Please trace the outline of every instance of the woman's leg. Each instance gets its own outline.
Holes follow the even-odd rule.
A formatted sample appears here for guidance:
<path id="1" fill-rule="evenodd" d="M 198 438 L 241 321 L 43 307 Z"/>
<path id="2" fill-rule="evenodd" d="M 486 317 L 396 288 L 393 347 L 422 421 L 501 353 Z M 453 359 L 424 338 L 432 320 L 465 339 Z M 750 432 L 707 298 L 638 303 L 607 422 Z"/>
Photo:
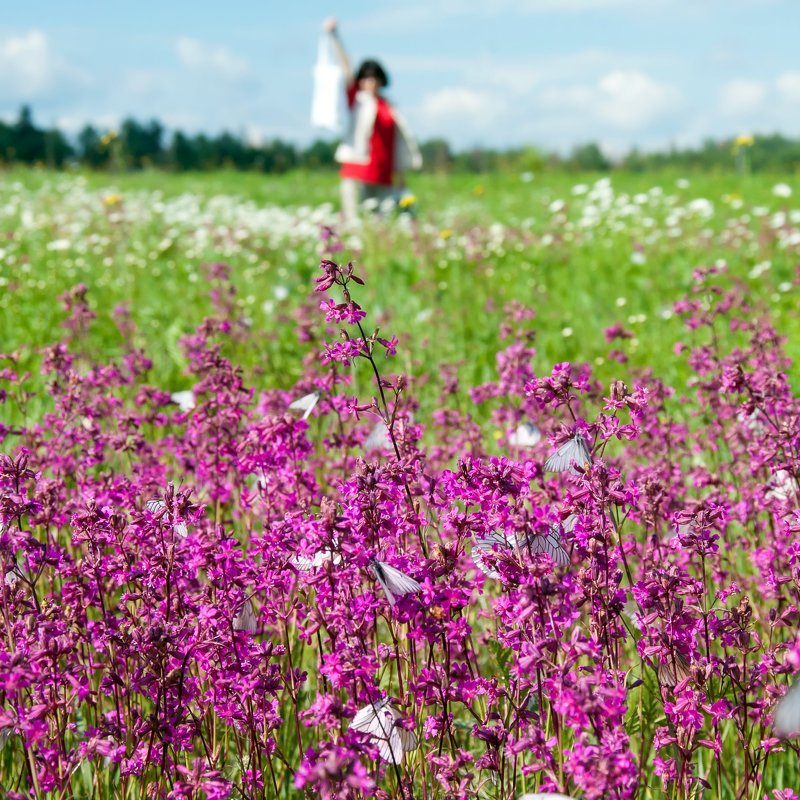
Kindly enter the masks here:
<path id="1" fill-rule="evenodd" d="M 341 181 L 341 193 L 342 211 L 345 223 L 353 222 L 358 219 L 358 206 L 359 208 L 361 189 L 360 182 L 350 178 L 343 178 Z"/>

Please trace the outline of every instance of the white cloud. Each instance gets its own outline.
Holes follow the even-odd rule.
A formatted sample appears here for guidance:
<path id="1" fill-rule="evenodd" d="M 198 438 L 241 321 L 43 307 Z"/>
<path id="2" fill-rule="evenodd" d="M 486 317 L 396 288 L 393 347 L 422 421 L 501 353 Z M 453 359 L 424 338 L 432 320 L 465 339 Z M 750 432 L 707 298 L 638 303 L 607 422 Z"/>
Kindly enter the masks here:
<path id="1" fill-rule="evenodd" d="M 463 87 L 448 87 L 430 93 L 424 96 L 417 111 L 417 117 L 421 118 L 425 127 L 443 124 L 453 125 L 466 124 L 473 130 L 482 130 L 492 123 L 503 110 L 503 103 L 495 93 Z"/>
<path id="2" fill-rule="evenodd" d="M 682 96 L 677 88 L 668 84 L 658 82 L 645 73 L 633 70 L 615 70 L 603 76 L 599 81 L 596 107 L 599 117 L 619 128 L 633 130 L 645 127 L 656 119 L 673 111 L 681 104 Z"/>
<path id="3" fill-rule="evenodd" d="M 667 83 L 661 83 L 642 71 L 630 69 L 611 71 L 602 76 L 594 86 L 576 85 L 563 87 L 551 86 L 542 93 L 542 103 L 546 109 L 568 111 L 574 114 L 576 128 L 580 123 L 580 117 L 598 123 L 604 123 L 614 129 L 629 131 L 638 131 L 647 127 L 657 119 L 672 113 L 682 106 L 683 96 L 679 89 Z"/>
<path id="4" fill-rule="evenodd" d="M 179 37 L 176 43 L 176 52 L 181 63 L 191 68 L 211 71 L 230 79 L 236 79 L 246 77 L 249 72 L 247 61 L 224 47 L 211 45 L 201 41 L 187 37 Z"/>
<path id="5" fill-rule="evenodd" d="M 767 94 L 766 86 L 758 81 L 746 79 L 737 79 L 727 83 L 721 88 L 719 103 L 721 113 L 730 116 L 743 116 L 757 112 L 762 106 Z"/>
<path id="6" fill-rule="evenodd" d="M 15 94 L 21 97 L 34 97 L 47 89 L 54 77 L 56 66 L 45 34 L 38 30 L 33 30 L 21 36 L 12 36 L 0 41 L 0 83 L 9 88 L 13 87 Z"/>
<path id="7" fill-rule="evenodd" d="M 785 102 L 792 103 L 800 103 L 800 72 L 794 71 L 789 71 L 782 74 L 777 78 L 776 85 L 778 90 Z"/>

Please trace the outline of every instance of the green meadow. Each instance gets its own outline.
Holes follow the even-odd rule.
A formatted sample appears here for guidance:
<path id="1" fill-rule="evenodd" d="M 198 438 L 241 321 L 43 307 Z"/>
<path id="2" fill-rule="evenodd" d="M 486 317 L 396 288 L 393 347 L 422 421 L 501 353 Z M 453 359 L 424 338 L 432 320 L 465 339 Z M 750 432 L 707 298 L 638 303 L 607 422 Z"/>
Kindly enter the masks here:
<path id="1" fill-rule="evenodd" d="M 789 338 L 789 355 L 798 356 L 797 268 L 800 245 L 799 183 L 774 175 L 609 174 L 431 175 L 413 177 L 414 215 L 367 216 L 359 230 L 339 230 L 337 175 L 298 172 L 276 177 L 242 173 L 180 174 L 146 172 L 121 175 L 11 171 L 0 177 L 0 333 L 4 352 L 16 352 L 35 372 L 39 348 L 61 338 L 64 312 L 58 296 L 77 284 L 86 284 L 90 308 L 97 314 L 85 343 L 95 357 L 112 358 L 121 351 L 122 335 L 113 321 L 113 310 L 124 303 L 136 327 L 132 338 L 153 360 L 152 382 L 170 391 L 186 388 L 179 340 L 212 312 L 204 263 L 222 262 L 230 265 L 236 305 L 256 336 L 229 354 L 262 386 L 290 388 L 301 373 L 306 347 L 298 343 L 296 310 L 308 302 L 322 252 L 319 233 L 326 224 L 340 233 L 344 248 L 336 257 L 356 262 L 368 283 L 355 299 L 367 310 L 367 323 L 401 340 L 393 368 L 421 379 L 421 402 L 434 404 L 442 364 L 454 364 L 467 387 L 492 378 L 509 301 L 534 309 L 538 371 L 546 371 L 558 361 L 589 362 L 600 381 L 629 378 L 642 368 L 680 386 L 690 374 L 673 348 L 688 335 L 672 307 L 689 289 L 693 269 L 722 262 L 768 310 L 778 331 Z M 632 336 L 609 345 L 603 330 L 620 323 Z M 622 351 L 625 363 L 607 357 L 611 349 Z"/>

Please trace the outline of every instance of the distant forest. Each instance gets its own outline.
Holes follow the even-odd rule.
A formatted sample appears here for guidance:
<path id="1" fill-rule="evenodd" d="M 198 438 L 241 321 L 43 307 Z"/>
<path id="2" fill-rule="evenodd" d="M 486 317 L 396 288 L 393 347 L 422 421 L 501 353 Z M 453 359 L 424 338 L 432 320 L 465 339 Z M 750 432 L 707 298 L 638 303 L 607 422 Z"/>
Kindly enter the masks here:
<path id="1" fill-rule="evenodd" d="M 0 165 L 26 164 L 62 168 L 79 165 L 93 169 L 114 171 L 156 168 L 177 172 L 228 169 L 269 173 L 281 173 L 298 168 L 335 170 L 334 152 L 337 142 L 319 139 L 306 148 L 277 139 L 259 144 L 249 143 L 241 136 L 226 132 L 214 136 L 167 131 L 156 119 L 145 123 L 129 118 L 124 120 L 117 131 L 101 131 L 88 124 L 73 140 L 58 129 L 43 129 L 35 125 L 30 107 L 24 106 L 15 123 L 0 123 Z M 445 139 L 433 139 L 420 143 L 426 172 L 521 172 L 548 169 L 572 171 L 605 171 L 619 169 L 639 172 L 672 168 L 690 171 L 750 171 L 795 172 L 800 170 L 800 139 L 791 139 L 779 134 L 771 134 L 707 141 L 695 148 L 672 148 L 658 152 L 644 152 L 634 149 L 621 159 L 610 161 L 598 145 L 590 142 L 576 147 L 567 155 L 545 152 L 533 146 L 501 150 L 479 147 L 456 152 Z"/>

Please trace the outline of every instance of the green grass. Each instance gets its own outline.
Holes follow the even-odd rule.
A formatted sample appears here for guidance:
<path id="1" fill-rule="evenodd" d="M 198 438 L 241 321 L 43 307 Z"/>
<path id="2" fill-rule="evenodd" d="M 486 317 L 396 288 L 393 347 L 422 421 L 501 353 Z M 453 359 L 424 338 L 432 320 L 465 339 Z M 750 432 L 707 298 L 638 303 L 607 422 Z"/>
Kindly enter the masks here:
<path id="1" fill-rule="evenodd" d="M 681 322 L 668 314 L 672 304 L 687 291 L 693 269 L 723 259 L 770 305 L 777 329 L 790 338 L 789 353 L 797 357 L 800 327 L 795 313 L 794 252 L 777 244 L 768 227 L 769 215 L 794 203 L 771 194 L 776 176 L 691 175 L 689 188 L 677 188 L 678 175 L 611 175 L 614 204 L 625 194 L 641 211 L 585 228 L 579 224 L 588 196 L 571 193 L 576 184 L 593 185 L 601 176 L 542 174 L 525 184 L 517 175 L 415 177 L 412 186 L 418 198 L 418 231 L 409 232 L 396 224 L 367 224 L 361 234 L 363 249 L 341 253 L 343 259 L 355 258 L 368 283 L 356 298 L 369 313 L 367 321 L 402 340 L 395 368 L 436 380 L 443 362 L 457 363 L 466 387 L 493 378 L 505 303 L 514 300 L 535 308 L 539 371 L 566 360 L 591 362 L 603 383 L 647 367 L 666 380 L 681 385 L 689 375 L 684 362 L 673 355 L 674 344 L 685 336 Z M 295 209 L 339 202 L 336 175 L 296 173 L 274 177 L 235 173 L 169 175 L 161 173 L 64 175 L 38 171 L 13 171 L 0 177 L 0 285 L 0 332 L 4 351 L 24 350 L 24 362 L 35 368 L 34 350 L 59 339 L 63 312 L 56 298 L 72 285 L 84 282 L 97 317 L 89 339 L 91 353 L 100 359 L 115 357 L 122 342 L 110 314 L 121 301 L 127 304 L 138 327 L 135 341 L 154 359 L 153 382 L 167 389 L 184 388 L 179 340 L 212 311 L 201 264 L 220 260 L 230 264 L 241 310 L 259 333 L 256 344 L 230 352 L 259 386 L 290 387 L 300 374 L 303 349 L 297 343 L 291 312 L 308 299 L 320 254 L 315 222 L 298 224 L 290 212 L 282 225 L 264 220 L 269 208 Z M 620 345 L 630 359 L 626 365 L 608 361 L 603 329 L 619 321 L 636 335 Z M 679 235 L 667 235 L 669 217 L 698 197 L 714 203 L 713 217 L 682 216 Z M 722 231 L 747 214 L 740 243 L 723 240 Z M 753 266 L 768 259 L 772 266 L 761 278 L 747 278 Z M 102 197 L 114 193 L 122 198 L 121 205 L 107 208 Z M 655 187 L 663 192 L 645 201 L 634 197 Z M 646 263 L 633 263 L 631 255 L 643 246 Z M 434 391 L 425 387 L 423 404 L 434 404 Z M 731 208 L 731 194 L 740 197 L 742 208 Z M 69 243 L 65 250 L 51 249 L 59 239 Z M 559 199 L 565 202 L 560 214 L 552 210 Z M 760 206 L 769 212 L 766 217 L 752 214 Z M 109 219 L 110 211 L 120 211 L 121 220 Z"/>

